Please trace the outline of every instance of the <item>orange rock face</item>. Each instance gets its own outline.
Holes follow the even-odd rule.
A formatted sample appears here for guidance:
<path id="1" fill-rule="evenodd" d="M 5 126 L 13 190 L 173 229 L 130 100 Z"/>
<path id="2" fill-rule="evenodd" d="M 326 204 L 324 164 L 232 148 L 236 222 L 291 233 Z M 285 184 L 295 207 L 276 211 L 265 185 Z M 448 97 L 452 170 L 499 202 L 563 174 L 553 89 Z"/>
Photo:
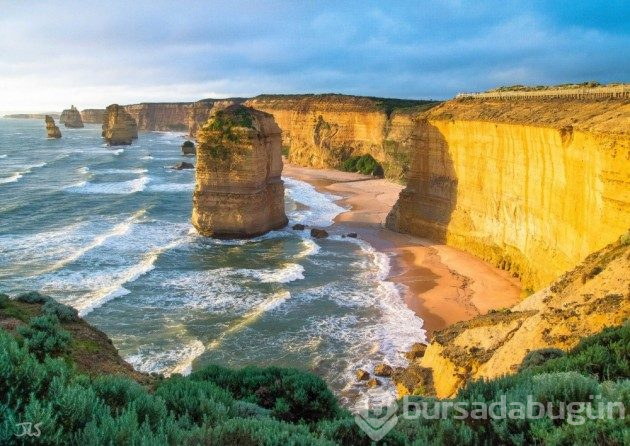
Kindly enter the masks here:
<path id="1" fill-rule="evenodd" d="M 109 145 L 128 145 L 132 143 L 132 140 L 138 138 L 138 130 L 136 122 L 132 116 L 127 113 L 123 107 L 116 104 L 112 104 L 106 108 L 103 120 L 102 133 L 103 137 Z"/>
<path id="2" fill-rule="evenodd" d="M 50 115 L 46 115 L 45 118 L 46 127 L 47 133 L 47 137 L 50 138 L 61 138 L 62 136 L 60 130 L 56 125 L 54 119 Z"/>
<path id="3" fill-rule="evenodd" d="M 62 114 L 61 114 L 59 122 L 64 124 L 66 128 L 83 128 L 84 126 L 81 115 L 77 108 L 73 104 L 70 109 L 63 110 Z"/>
<path id="4" fill-rule="evenodd" d="M 216 112 L 198 133 L 196 183 L 193 201 L 192 223 L 201 235 L 219 238 L 247 238 L 256 236 L 285 226 L 288 221 L 284 208 L 284 187 L 282 179 L 281 132 L 271 115 L 239 105 L 235 105 Z"/>
<path id="5" fill-rule="evenodd" d="M 495 103 L 484 101 L 452 101 L 434 109 L 421 118 L 413 135 L 415 149 L 406 187 L 386 221 L 389 228 L 444 242 L 470 252 L 520 276 L 525 288 L 539 289 L 581 261 L 590 253 L 602 248 L 627 230 L 630 219 L 630 139 L 628 121 L 630 106 L 627 101 L 591 101 L 524 103 Z M 583 121 L 573 121 L 584 115 Z"/>

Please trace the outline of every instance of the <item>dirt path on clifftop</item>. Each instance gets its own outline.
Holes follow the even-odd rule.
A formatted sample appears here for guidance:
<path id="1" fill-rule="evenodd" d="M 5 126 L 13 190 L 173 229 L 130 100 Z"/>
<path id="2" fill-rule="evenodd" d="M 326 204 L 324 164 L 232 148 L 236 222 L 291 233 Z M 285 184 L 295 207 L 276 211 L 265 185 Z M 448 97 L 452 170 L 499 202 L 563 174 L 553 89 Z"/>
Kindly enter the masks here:
<path id="1" fill-rule="evenodd" d="M 406 289 L 404 297 L 408 307 L 424 320 L 424 327 L 429 334 L 460 321 L 467 320 L 493 309 L 510 307 L 518 303 L 521 292 L 520 282 L 504 271 L 498 269 L 469 254 L 445 245 L 436 244 L 428 240 L 394 232 L 382 227 L 385 217 L 396 201 L 403 186 L 387 180 L 356 174 L 327 169 L 313 169 L 284 164 L 283 175 L 310 183 L 321 192 L 342 196 L 338 203 L 351 209 L 337 216 L 330 232 L 341 233 L 356 232 L 376 249 L 389 255 L 392 260 L 392 267 L 388 280 L 405 285 Z"/>

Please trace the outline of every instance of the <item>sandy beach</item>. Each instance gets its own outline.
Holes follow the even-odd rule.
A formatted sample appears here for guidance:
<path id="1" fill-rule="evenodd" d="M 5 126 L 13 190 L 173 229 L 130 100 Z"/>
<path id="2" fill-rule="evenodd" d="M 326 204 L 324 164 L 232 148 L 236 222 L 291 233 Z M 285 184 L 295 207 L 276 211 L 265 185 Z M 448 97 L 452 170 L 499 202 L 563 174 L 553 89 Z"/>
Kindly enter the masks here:
<path id="1" fill-rule="evenodd" d="M 388 280 L 404 285 L 406 303 L 424 322 L 424 327 L 429 335 L 452 324 L 486 313 L 492 309 L 511 307 L 519 301 L 521 290 L 519 281 L 506 272 L 498 269 L 463 251 L 424 239 L 394 232 L 384 228 L 383 223 L 403 186 L 388 180 L 357 174 L 328 169 L 314 169 L 295 166 L 285 163 L 283 175 L 308 182 L 322 192 L 330 193 L 341 197 L 338 203 L 350 209 L 336 217 L 332 231 L 341 233 L 355 232 L 374 247 L 390 256 L 392 268 Z"/>

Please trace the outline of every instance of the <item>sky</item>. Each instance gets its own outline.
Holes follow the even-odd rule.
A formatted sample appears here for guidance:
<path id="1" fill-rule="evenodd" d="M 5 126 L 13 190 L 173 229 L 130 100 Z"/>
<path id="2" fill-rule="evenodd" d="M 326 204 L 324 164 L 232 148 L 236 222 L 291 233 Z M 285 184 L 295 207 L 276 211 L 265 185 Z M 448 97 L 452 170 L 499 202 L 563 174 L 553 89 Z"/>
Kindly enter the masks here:
<path id="1" fill-rule="evenodd" d="M 445 99 L 463 91 L 481 91 L 501 85 L 536 85 L 595 80 L 605 82 L 630 82 L 630 1 L 563 1 L 392 1 L 283 1 L 245 0 L 215 1 L 37 1 L 0 0 L 0 111 L 56 111 L 74 104 L 79 108 L 102 108 L 112 103 L 196 101 L 203 98 L 248 97 L 263 93 L 338 93 L 373 96 L 425 99 Z"/>

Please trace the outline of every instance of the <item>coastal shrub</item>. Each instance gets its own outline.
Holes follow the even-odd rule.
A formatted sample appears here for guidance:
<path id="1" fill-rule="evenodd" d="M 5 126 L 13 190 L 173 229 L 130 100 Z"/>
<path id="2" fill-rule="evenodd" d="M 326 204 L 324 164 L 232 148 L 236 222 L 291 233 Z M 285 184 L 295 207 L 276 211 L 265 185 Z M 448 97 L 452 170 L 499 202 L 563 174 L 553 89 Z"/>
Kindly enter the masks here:
<path id="1" fill-rule="evenodd" d="M 53 299 L 49 299 L 42 307 L 44 314 L 56 316 L 60 322 L 75 322 L 79 320 L 78 311 L 72 307 L 68 306 L 57 301 Z"/>
<path id="2" fill-rule="evenodd" d="M 526 355 L 521 364 L 519 370 L 525 370 L 535 366 L 539 366 L 543 364 L 548 360 L 565 356 L 565 351 L 555 348 L 545 348 L 531 351 Z"/>
<path id="3" fill-rule="evenodd" d="M 16 298 L 17 301 L 25 303 L 34 304 L 43 304 L 50 300 L 51 298 L 40 293 L 35 291 L 31 291 L 25 293 L 19 294 Z"/>
<path id="4" fill-rule="evenodd" d="M 0 309 L 5 308 L 10 302 L 10 298 L 8 295 L 1 293 L 0 294 Z"/>
<path id="5" fill-rule="evenodd" d="M 382 166 L 369 154 L 359 156 L 354 156 L 347 159 L 341 166 L 341 170 L 349 172 L 357 172 L 366 175 L 383 176 L 384 172 Z"/>
<path id="6" fill-rule="evenodd" d="M 220 387 L 228 390 L 232 395 L 236 399 L 249 401 L 267 409 L 271 409 L 273 416 L 283 421 L 299 421 L 314 422 L 324 419 L 330 419 L 338 417 L 341 412 L 336 398 L 322 379 L 312 374 L 295 369 L 273 367 L 263 368 L 250 366 L 237 370 L 232 370 L 215 365 L 206 368 L 192 374 L 190 379 L 195 380 L 211 381 Z"/>
<path id="7" fill-rule="evenodd" d="M 307 446 L 311 445 L 316 446 L 334 446 L 335 443 L 323 439 L 319 439 L 312 435 L 305 426 L 291 424 L 270 419 L 266 420 L 235 418 L 228 421 L 214 429 L 211 435 L 210 444 L 224 445 L 229 446 L 242 446 L 246 445 L 257 446 L 277 446 L 294 445 Z"/>
<path id="8" fill-rule="evenodd" d="M 53 315 L 42 315 L 31 319 L 28 326 L 24 326 L 18 327 L 18 333 L 25 339 L 25 343 L 31 353 L 32 353 L 41 361 L 47 356 L 57 356 L 67 352 L 70 344 L 71 338 L 69 333 L 60 327 L 58 318 Z"/>

